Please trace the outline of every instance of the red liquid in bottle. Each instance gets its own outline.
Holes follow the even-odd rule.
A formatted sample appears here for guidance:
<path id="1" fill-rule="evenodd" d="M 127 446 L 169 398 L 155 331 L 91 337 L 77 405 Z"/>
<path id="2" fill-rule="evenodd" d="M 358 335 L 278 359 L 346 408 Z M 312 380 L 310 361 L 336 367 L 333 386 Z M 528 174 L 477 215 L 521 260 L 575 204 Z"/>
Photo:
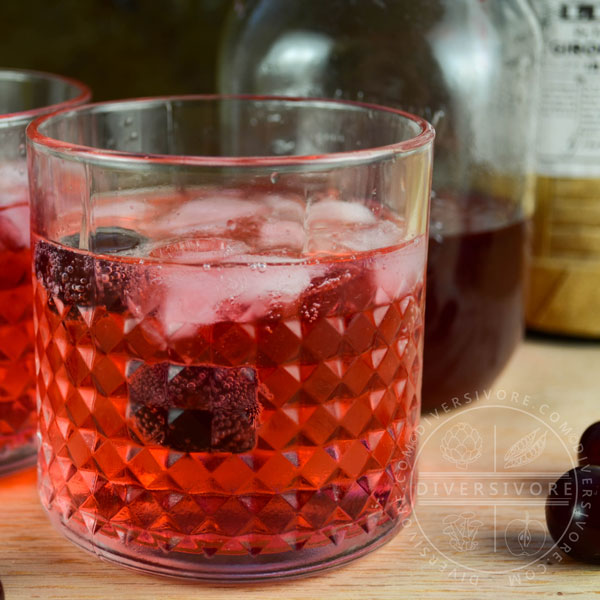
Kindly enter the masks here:
<path id="1" fill-rule="evenodd" d="M 464 394 L 481 393 L 490 386 L 504 367 L 522 336 L 524 324 L 523 311 L 528 221 L 510 217 L 508 203 L 485 197 L 470 197 L 462 203 L 445 198 L 432 206 L 432 227 L 430 233 L 427 278 L 424 360 L 422 403 L 424 410 L 431 410 L 456 398 L 464 401 Z M 437 233 L 434 224 L 438 215 L 448 232 Z"/>

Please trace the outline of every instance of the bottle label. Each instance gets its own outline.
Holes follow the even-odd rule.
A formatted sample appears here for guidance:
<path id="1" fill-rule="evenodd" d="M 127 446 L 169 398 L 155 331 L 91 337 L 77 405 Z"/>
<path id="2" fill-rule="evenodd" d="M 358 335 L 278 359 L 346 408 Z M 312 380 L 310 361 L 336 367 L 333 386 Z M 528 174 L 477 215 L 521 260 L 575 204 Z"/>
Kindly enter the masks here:
<path id="1" fill-rule="evenodd" d="M 600 2 L 587 0 L 537 0 L 536 8 L 543 27 L 544 47 L 539 105 L 539 115 L 537 153 L 539 174 L 556 177 L 600 177 Z"/>

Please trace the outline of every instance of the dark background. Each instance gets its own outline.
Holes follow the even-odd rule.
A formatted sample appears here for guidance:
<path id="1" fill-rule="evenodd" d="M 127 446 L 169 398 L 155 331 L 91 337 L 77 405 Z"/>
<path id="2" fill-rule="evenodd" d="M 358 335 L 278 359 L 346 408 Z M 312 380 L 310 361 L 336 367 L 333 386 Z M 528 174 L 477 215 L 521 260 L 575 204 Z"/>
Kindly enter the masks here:
<path id="1" fill-rule="evenodd" d="M 216 91 L 216 73 L 215 65 L 219 40 L 227 9 L 233 0 L 0 0 L 0 67 L 29 68 L 67 75 L 81 80 L 91 87 L 94 101 L 163 94 L 208 93 Z"/>

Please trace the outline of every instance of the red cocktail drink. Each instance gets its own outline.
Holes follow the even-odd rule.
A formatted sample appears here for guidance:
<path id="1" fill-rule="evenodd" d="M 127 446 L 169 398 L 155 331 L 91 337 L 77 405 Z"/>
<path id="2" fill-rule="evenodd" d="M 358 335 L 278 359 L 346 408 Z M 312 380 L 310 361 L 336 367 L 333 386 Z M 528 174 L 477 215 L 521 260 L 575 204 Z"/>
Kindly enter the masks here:
<path id="1" fill-rule="evenodd" d="M 36 427 L 35 396 L 34 337 L 33 339 L 29 202 L 25 141 L 25 128 L 32 118 L 64 106 L 75 106 L 89 98 L 90 92 L 84 85 L 58 76 L 23 70 L 0 69 L 0 475 L 31 465 L 35 459 L 35 431 Z"/>
<path id="2" fill-rule="evenodd" d="M 307 191 L 303 175 L 255 177 L 234 187 L 211 185 L 166 186 L 94 195 L 88 233 L 83 232 L 80 213 L 64 213 L 57 227 L 34 227 L 34 301 L 40 406 L 40 487 L 42 500 L 54 523 L 79 545 L 135 568 L 185 577 L 243 579 L 308 572 L 348 560 L 389 539 L 411 512 L 416 429 L 420 409 L 426 248 L 426 224 L 417 233 L 407 216 L 372 197 L 346 195 L 336 186 Z"/>
<path id="3" fill-rule="evenodd" d="M 36 426 L 35 415 L 35 385 L 33 339 L 31 272 L 31 254 L 29 242 L 29 212 L 26 182 L 17 180 L 11 190 L 5 187 L 5 195 L 0 201 L 0 466 L 3 461 L 10 462 L 15 455 L 30 455 Z M 12 174 L 0 171 L 0 176 L 6 181 Z"/>

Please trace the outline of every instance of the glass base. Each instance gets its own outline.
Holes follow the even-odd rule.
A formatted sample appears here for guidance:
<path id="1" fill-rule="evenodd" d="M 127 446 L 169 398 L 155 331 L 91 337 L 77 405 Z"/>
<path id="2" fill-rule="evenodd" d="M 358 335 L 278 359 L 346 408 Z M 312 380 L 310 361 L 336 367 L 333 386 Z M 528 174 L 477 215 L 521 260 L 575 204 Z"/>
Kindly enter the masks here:
<path id="1" fill-rule="evenodd" d="M 208 558 L 202 555 L 173 552 L 168 556 L 159 551 L 124 546 L 119 540 L 106 537 L 90 539 L 86 532 L 75 530 L 63 522 L 60 515 L 49 513 L 50 519 L 54 527 L 77 546 L 101 558 L 120 566 L 148 574 L 165 576 L 171 578 L 219 583 L 233 583 L 256 582 L 274 579 L 292 579 L 311 575 L 344 565 L 378 548 L 392 539 L 400 531 L 407 515 L 378 528 L 376 532 L 360 534 L 337 545 L 261 556 L 215 556 Z"/>
<path id="2" fill-rule="evenodd" d="M 32 467 L 36 464 L 37 452 L 35 442 L 32 441 L 22 446 L 16 448 L 12 448 L 0 451 L 0 477 L 22 470 Z"/>

